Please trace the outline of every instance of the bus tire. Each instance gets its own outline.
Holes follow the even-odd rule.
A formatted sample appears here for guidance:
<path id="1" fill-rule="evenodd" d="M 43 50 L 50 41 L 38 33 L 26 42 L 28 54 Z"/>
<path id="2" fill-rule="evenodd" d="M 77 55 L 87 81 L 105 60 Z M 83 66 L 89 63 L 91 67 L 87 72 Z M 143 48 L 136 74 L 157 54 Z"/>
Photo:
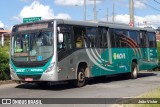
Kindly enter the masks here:
<path id="1" fill-rule="evenodd" d="M 134 61 L 131 66 L 131 70 L 130 77 L 132 79 L 136 79 L 138 76 L 138 68 L 136 63 Z"/>
<path id="2" fill-rule="evenodd" d="M 77 77 L 76 82 L 75 86 L 76 84 L 76 87 L 83 87 L 85 84 L 85 73 L 84 68 L 78 68 Z"/>

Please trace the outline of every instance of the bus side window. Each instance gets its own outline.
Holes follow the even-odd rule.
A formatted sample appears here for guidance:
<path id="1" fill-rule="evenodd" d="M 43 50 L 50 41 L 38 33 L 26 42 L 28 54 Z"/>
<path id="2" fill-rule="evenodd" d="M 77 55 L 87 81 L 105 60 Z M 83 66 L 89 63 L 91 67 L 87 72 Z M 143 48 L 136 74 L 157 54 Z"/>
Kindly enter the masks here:
<path id="1" fill-rule="evenodd" d="M 129 33 L 129 37 L 133 40 L 134 40 L 135 43 L 139 46 L 140 46 L 139 33 L 139 32 L 132 30 L 130 30 Z"/>
<path id="2" fill-rule="evenodd" d="M 102 40 L 104 39 L 102 39 L 103 33 L 103 28 L 98 28 L 98 36 L 96 38 L 96 47 L 98 48 L 102 48 L 103 44 Z"/>
<path id="3" fill-rule="evenodd" d="M 88 47 L 91 48 L 96 47 L 96 40 L 97 32 L 97 28 L 92 27 L 88 27 L 86 31 L 86 33 L 88 40 Z"/>
<path id="4" fill-rule="evenodd" d="M 108 44 L 107 35 L 107 30 L 104 28 L 102 31 L 102 39 L 103 43 L 102 47 L 104 48 L 108 48 Z"/>
<path id="5" fill-rule="evenodd" d="M 107 28 L 101 27 L 99 27 L 98 30 L 98 34 L 96 36 L 96 48 L 108 48 L 108 40 L 107 35 L 108 37 L 107 32 Z"/>
<path id="6" fill-rule="evenodd" d="M 109 29 L 110 40 L 111 42 L 111 47 L 116 47 L 115 41 L 114 30 L 115 29 Z"/>
<path id="7" fill-rule="evenodd" d="M 84 48 L 85 44 L 85 27 L 81 26 L 74 26 L 73 28 L 74 34 L 75 48 Z"/>
<path id="8" fill-rule="evenodd" d="M 149 46 L 151 48 L 155 48 L 156 46 L 156 36 L 154 32 L 149 32 L 148 34 Z"/>
<path id="9" fill-rule="evenodd" d="M 71 34 L 69 33 L 63 33 L 64 35 L 64 40 L 63 45 L 65 49 L 72 49 L 72 47 Z"/>
<path id="10" fill-rule="evenodd" d="M 114 32 L 115 39 L 116 47 L 118 47 L 122 48 L 127 47 L 126 40 L 127 32 L 124 30 L 119 29 L 115 29 Z"/>
<path id="11" fill-rule="evenodd" d="M 148 47 L 147 46 L 148 41 L 147 40 L 147 35 L 145 31 L 141 31 L 140 36 L 141 47 L 144 48 Z"/>

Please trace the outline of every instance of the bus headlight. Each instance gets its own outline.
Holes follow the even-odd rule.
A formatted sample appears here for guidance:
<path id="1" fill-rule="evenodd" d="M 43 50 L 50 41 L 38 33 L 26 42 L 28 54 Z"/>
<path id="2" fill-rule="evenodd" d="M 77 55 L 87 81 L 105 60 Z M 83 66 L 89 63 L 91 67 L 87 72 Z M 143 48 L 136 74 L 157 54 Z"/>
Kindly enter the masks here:
<path id="1" fill-rule="evenodd" d="M 15 73 L 11 64 L 9 64 L 10 70 L 11 72 Z"/>
<path id="2" fill-rule="evenodd" d="M 52 62 L 48 68 L 47 68 L 45 72 L 49 72 L 53 70 L 55 63 L 54 61 L 53 64 Z"/>

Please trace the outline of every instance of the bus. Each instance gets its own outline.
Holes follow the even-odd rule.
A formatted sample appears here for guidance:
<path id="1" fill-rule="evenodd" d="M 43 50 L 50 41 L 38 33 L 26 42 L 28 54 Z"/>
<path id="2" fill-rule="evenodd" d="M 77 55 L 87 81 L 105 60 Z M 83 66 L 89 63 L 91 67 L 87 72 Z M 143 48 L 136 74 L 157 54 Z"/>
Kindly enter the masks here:
<path id="1" fill-rule="evenodd" d="M 157 50 L 155 30 L 151 29 L 146 29 L 131 27 L 125 25 L 100 22 L 94 22 L 78 21 L 58 19 L 54 19 L 50 20 L 46 20 L 30 23 L 25 23 L 13 26 L 12 31 L 11 39 L 10 58 L 10 62 L 9 60 L 11 79 L 20 82 L 29 82 L 42 83 L 66 81 L 72 81 L 76 87 L 80 87 L 84 86 L 87 78 L 97 77 L 120 74 L 127 76 L 133 79 L 136 79 L 139 71 L 144 70 L 151 70 L 158 65 L 158 55 Z"/>

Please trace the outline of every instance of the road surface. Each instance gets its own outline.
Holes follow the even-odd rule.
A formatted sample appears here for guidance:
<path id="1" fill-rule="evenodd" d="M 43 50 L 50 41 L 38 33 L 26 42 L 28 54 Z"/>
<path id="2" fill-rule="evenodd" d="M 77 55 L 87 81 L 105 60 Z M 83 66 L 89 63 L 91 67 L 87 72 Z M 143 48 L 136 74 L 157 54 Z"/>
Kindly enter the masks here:
<path id="1" fill-rule="evenodd" d="M 157 88 L 160 87 L 160 72 L 140 72 L 137 79 L 133 80 L 134 79 L 126 79 L 119 76 L 112 77 L 108 77 L 104 79 L 97 79 L 99 78 L 88 80 L 86 86 L 85 86 L 81 88 L 74 88 L 65 83 L 56 85 L 53 85 L 45 87 L 40 87 L 32 83 L 33 84 L 26 84 L 28 83 L 18 85 L 17 83 L 2 85 L 0 87 L 0 98 L 128 98 L 138 96 L 142 94 Z M 77 105 L 69 104 L 61 105 L 55 104 L 57 105 L 37 105 L 37 107 L 49 107 L 47 106 L 54 107 L 80 107 L 88 107 L 88 105 Z M 102 105 L 92 105 L 92 107 L 98 107 L 96 106 L 105 107 L 108 105 L 104 105 L 100 104 Z M 8 105 L 0 105 L 2 107 L 8 107 Z M 17 105 L 12 105 L 12 107 L 17 107 Z M 30 105 L 34 107 L 36 106 L 34 105 Z"/>

